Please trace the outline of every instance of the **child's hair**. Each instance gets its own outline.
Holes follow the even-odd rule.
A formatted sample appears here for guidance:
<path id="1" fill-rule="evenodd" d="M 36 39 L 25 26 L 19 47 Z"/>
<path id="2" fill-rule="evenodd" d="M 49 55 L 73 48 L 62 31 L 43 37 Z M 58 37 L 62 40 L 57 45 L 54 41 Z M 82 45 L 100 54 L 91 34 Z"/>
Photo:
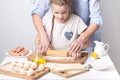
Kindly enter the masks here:
<path id="1" fill-rule="evenodd" d="M 61 6 L 68 5 L 70 8 L 71 10 L 72 8 L 71 9 L 72 5 L 72 0 L 51 0 L 50 3 L 51 4 L 55 4 Z M 50 37 L 51 42 L 50 40 L 51 43 L 50 44 L 51 49 L 52 47 L 52 43 L 53 35 L 54 23 L 54 19 L 55 17 L 53 15 L 52 22 L 52 26 L 51 24 L 52 27 Z M 70 12 L 71 14 L 71 11 Z"/>
<path id="2" fill-rule="evenodd" d="M 51 0 L 50 2 L 51 4 L 55 4 L 61 6 L 66 5 L 67 4 L 70 8 L 72 5 L 72 0 Z"/>

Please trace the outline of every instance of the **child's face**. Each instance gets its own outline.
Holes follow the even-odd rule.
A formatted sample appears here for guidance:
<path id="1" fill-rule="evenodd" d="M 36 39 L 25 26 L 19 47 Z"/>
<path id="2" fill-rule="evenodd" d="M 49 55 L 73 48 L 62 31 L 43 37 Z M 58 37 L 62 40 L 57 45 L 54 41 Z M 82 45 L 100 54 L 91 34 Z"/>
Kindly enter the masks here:
<path id="1" fill-rule="evenodd" d="M 70 18 L 70 7 L 67 5 L 61 6 L 54 4 L 52 4 L 52 8 L 53 14 L 55 17 L 55 19 L 57 22 L 64 23 Z"/>

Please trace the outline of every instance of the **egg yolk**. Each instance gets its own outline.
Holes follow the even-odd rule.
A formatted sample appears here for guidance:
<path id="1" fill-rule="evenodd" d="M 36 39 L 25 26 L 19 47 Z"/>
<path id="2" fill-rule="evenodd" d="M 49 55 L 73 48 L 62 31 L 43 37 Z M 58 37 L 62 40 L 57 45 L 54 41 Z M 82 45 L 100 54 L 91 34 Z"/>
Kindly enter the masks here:
<path id="1" fill-rule="evenodd" d="M 98 58 L 98 56 L 96 52 L 92 52 L 91 55 L 93 58 Z"/>

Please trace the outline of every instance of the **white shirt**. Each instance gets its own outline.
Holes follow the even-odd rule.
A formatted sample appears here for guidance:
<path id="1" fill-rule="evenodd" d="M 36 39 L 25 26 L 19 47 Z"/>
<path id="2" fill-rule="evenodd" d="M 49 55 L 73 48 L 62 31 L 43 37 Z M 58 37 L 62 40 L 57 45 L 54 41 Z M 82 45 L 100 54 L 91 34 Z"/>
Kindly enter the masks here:
<path id="1" fill-rule="evenodd" d="M 60 23 L 55 20 L 54 23 L 53 35 L 52 44 L 53 49 L 63 50 L 67 50 L 70 46 L 72 42 L 76 39 L 77 39 L 81 32 L 85 30 L 87 27 L 85 23 L 83 22 L 81 18 L 74 14 L 72 14 L 70 18 L 67 22 L 63 24 L 64 23 Z M 43 24 L 47 33 L 48 37 L 50 38 L 51 31 L 52 27 L 52 14 L 49 10 L 47 14 L 46 12 L 46 14 L 43 18 Z"/>

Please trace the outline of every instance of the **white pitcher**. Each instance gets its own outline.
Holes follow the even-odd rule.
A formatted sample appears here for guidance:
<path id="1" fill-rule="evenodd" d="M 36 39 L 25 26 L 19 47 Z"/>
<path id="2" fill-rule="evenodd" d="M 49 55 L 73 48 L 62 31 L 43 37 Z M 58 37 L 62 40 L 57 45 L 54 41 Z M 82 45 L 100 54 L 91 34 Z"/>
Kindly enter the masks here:
<path id="1" fill-rule="evenodd" d="M 94 41 L 95 45 L 94 51 L 99 57 L 107 55 L 107 53 L 109 49 L 109 45 L 102 42 L 96 41 Z"/>

